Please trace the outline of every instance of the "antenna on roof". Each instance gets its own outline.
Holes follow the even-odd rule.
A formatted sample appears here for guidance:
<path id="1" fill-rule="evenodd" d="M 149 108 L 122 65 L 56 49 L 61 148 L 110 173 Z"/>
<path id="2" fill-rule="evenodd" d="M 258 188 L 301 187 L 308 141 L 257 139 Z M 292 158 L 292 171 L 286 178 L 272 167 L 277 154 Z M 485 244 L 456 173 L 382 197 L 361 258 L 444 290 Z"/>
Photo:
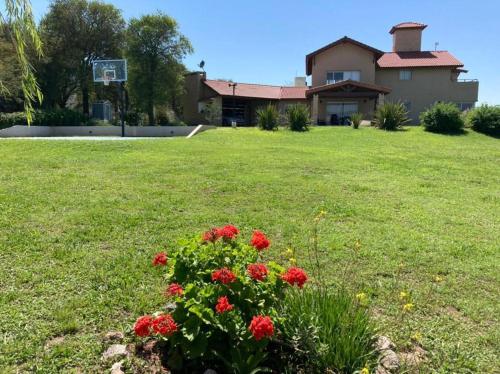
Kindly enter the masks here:
<path id="1" fill-rule="evenodd" d="M 437 51 L 437 48 L 439 44 L 439 42 L 435 42 L 434 45 L 434 46 L 435 49 L 433 50 Z"/>
<path id="2" fill-rule="evenodd" d="M 204 68 L 205 64 L 205 61 L 204 60 L 200 60 L 202 61 L 198 64 L 198 68 L 199 66 L 203 71 L 204 72 L 205 72 Z"/>

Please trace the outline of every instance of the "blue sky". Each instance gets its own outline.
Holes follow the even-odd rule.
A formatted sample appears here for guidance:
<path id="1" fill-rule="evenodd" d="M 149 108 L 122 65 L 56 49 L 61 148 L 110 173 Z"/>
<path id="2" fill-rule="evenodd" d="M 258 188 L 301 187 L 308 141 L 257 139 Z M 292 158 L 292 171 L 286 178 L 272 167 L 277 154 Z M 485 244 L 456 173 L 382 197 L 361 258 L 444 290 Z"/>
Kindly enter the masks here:
<path id="1" fill-rule="evenodd" d="M 250 1 L 224 0 L 114 0 L 109 2 L 121 9 L 125 19 L 160 10 L 175 18 L 179 23 L 181 32 L 191 39 L 195 52 L 184 61 L 189 69 L 195 69 L 198 62 L 202 59 L 206 61 L 206 70 L 209 78 L 223 78 L 243 82 L 274 84 L 282 85 L 292 82 L 295 75 L 305 75 L 305 55 L 345 35 L 385 51 L 391 51 L 391 36 L 388 32 L 392 25 L 405 21 L 416 21 L 429 25 L 423 35 L 423 49 L 433 50 L 435 41 L 440 43 L 438 49 L 451 51 L 470 72 L 461 78 L 476 78 L 480 80 L 479 101 L 500 105 L 500 41 L 500 0 L 479 1 L 474 2 L 458 0 L 381 1 L 365 0 L 350 1 L 320 0 L 254 0 Z M 50 2 L 45 0 L 32 0 L 35 14 L 38 19 L 45 13 Z"/>

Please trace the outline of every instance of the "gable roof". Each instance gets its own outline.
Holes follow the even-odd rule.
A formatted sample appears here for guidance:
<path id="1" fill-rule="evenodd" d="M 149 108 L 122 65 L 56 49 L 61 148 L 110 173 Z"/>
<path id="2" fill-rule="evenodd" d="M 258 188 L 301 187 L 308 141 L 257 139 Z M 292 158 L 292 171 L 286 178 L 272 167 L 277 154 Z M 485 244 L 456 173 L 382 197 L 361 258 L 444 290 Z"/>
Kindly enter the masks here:
<path id="1" fill-rule="evenodd" d="M 463 67 L 463 63 L 457 59 L 447 51 L 417 51 L 413 52 L 393 52 L 385 53 L 378 59 L 377 63 L 380 68 L 388 68 L 433 67 Z"/>
<path id="2" fill-rule="evenodd" d="M 413 22 L 403 22 L 392 27 L 389 33 L 392 34 L 397 30 L 400 29 L 420 29 L 422 30 L 426 28 L 428 26 L 426 25 L 421 23 Z"/>
<path id="3" fill-rule="evenodd" d="M 234 96 L 238 97 L 277 100 L 295 100 L 306 99 L 306 91 L 309 87 L 294 87 L 278 86 L 244 83 L 237 83 Z M 233 87 L 228 84 L 234 83 L 232 82 L 220 80 L 203 80 L 204 84 L 221 96 L 232 97 L 233 95 Z"/>
<path id="4" fill-rule="evenodd" d="M 369 91 L 379 93 L 387 94 L 391 92 L 390 88 L 378 85 L 366 83 L 350 80 L 346 80 L 335 83 L 318 86 L 310 89 L 306 91 L 307 96 L 317 93 L 327 91 L 334 91 L 341 90 L 345 88 L 349 88 L 360 89 L 364 91 Z"/>
<path id="5" fill-rule="evenodd" d="M 344 44 L 349 43 L 347 44 L 352 44 L 369 51 L 375 54 L 377 57 L 383 54 L 383 52 L 379 50 L 360 42 L 346 36 L 333 42 L 311 53 L 306 56 L 306 74 L 311 76 L 312 72 L 312 61 L 313 57 L 325 51 L 338 45 Z"/>

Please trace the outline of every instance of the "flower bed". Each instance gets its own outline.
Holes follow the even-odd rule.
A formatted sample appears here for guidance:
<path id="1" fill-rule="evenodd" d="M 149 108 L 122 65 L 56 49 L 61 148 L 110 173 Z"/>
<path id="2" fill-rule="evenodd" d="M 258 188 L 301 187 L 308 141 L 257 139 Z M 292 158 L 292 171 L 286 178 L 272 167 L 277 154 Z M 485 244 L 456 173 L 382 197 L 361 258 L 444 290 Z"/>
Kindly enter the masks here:
<path id="1" fill-rule="evenodd" d="M 278 304 L 283 298 L 286 287 L 303 287 L 307 280 L 305 271 L 297 267 L 285 268 L 273 261 L 265 262 L 263 254 L 269 247 L 271 243 L 264 233 L 255 230 L 249 243 L 239 239 L 239 230 L 231 225 L 206 231 L 200 239 L 184 241 L 179 248 L 157 254 L 151 264 L 161 269 L 168 283 L 164 294 L 169 303 L 167 310 L 138 318 L 134 326 L 135 334 L 142 338 L 153 336 L 166 342 L 166 354 L 169 368 L 178 370 L 190 367 L 196 368 L 225 366 L 226 371 L 248 373 L 258 368 L 266 357 L 268 344 L 277 333 L 278 327 L 283 321 L 278 312 Z"/>

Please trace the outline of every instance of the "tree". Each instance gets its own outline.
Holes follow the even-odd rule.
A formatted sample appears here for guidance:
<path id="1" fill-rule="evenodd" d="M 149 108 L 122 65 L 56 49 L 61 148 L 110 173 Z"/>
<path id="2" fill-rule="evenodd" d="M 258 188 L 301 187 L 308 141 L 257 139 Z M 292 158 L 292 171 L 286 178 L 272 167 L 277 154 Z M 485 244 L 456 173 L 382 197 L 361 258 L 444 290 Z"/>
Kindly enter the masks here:
<path id="1" fill-rule="evenodd" d="M 0 12 L 0 29 L 8 35 L 14 48 L 18 63 L 21 80 L 21 88 L 24 100 L 24 107 L 28 123 L 31 123 L 34 109 L 33 105 L 35 101 L 41 102 L 43 98 L 36 80 L 33 67 L 28 58 L 27 48 L 31 47 L 39 58 L 42 54 L 42 44 L 37 31 L 29 0 L 5 0 L 5 15 Z M 5 91 L 8 89 L 0 79 L 0 90 Z"/>
<path id="2" fill-rule="evenodd" d="M 126 55 L 128 59 L 129 73 L 129 85 L 132 101 L 142 110 L 148 114 L 149 125 L 154 125 L 155 106 L 169 103 L 175 111 L 179 96 L 182 91 L 183 77 L 185 70 L 182 60 L 187 54 L 192 52 L 191 44 L 186 37 L 179 33 L 177 22 L 172 18 L 162 13 L 144 16 L 139 19 L 132 19 L 129 24 L 126 40 Z"/>
<path id="3" fill-rule="evenodd" d="M 89 115 L 89 98 L 91 86 L 92 63 L 97 59 L 116 58 L 121 56 L 122 43 L 125 24 L 120 10 L 112 5 L 103 3 L 99 1 L 73 0 L 56 0 L 51 4 L 48 14 L 42 19 L 40 32 L 46 46 L 46 60 L 44 66 L 41 70 L 44 76 L 44 89 L 49 95 L 51 101 L 61 104 L 73 93 L 79 88 L 82 96 L 83 113 Z"/>

